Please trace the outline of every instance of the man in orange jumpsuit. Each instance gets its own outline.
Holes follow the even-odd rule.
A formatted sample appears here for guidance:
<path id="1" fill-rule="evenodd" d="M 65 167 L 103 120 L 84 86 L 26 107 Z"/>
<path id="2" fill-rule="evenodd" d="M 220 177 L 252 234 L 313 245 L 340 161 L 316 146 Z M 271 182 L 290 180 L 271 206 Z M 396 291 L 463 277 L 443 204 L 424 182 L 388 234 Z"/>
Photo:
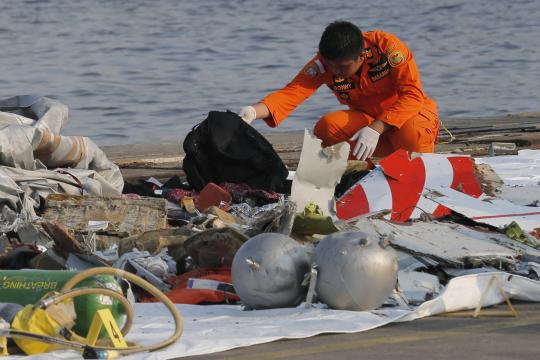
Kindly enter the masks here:
<path id="1" fill-rule="evenodd" d="M 329 113 L 323 116 L 315 125 L 314 134 L 323 141 L 323 146 L 328 146 L 344 141 L 349 141 L 351 145 L 350 157 L 364 160 L 373 156 L 384 157 L 398 149 L 417 152 L 433 152 L 439 126 L 436 103 L 424 93 L 416 63 L 412 53 L 403 42 L 393 35 L 382 31 L 372 31 L 363 33 L 354 24 L 343 21 L 336 21 L 327 26 L 322 34 L 317 55 L 307 63 L 291 82 L 281 89 L 265 97 L 261 102 L 241 109 L 239 114 L 248 124 L 257 119 L 263 119 L 271 127 L 276 127 L 298 106 L 324 84 L 330 88 L 340 103 L 347 105 L 349 109 Z"/>

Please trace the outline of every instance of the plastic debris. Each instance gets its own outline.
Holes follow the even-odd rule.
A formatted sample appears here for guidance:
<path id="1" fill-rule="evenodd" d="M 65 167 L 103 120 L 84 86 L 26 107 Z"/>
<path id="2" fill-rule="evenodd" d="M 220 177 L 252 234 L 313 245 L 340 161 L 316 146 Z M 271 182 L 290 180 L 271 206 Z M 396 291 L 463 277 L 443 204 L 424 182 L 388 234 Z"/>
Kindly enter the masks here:
<path id="1" fill-rule="evenodd" d="M 305 235 L 319 234 L 326 235 L 339 231 L 334 224 L 331 217 L 325 216 L 319 206 L 312 202 L 309 202 L 306 206 L 303 212 L 295 216 L 292 232 L 296 234 Z"/>

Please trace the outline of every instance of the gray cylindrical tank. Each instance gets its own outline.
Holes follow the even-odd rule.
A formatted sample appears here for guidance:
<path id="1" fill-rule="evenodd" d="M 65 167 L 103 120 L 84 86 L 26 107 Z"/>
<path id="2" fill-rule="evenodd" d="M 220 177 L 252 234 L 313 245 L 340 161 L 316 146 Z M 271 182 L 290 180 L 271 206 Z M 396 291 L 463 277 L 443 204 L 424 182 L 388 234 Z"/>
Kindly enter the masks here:
<path id="1" fill-rule="evenodd" d="M 322 302 L 326 303 L 331 308 L 337 309 L 361 311 L 374 309 L 382 305 L 392 292 L 396 284 L 398 271 L 398 261 L 396 252 L 385 244 L 373 238 L 362 232 L 338 232 L 325 237 L 318 245 L 315 252 L 315 262 L 318 267 L 318 274 L 316 288 L 316 292 Z"/>
<path id="2" fill-rule="evenodd" d="M 242 302 L 249 308 L 253 309 L 287 307 L 295 306 L 305 299 L 307 288 L 301 285 L 303 281 L 305 274 L 309 272 L 313 257 L 314 249 L 313 245 L 308 243 L 303 244 L 285 235 L 276 233 L 264 233 L 251 238 L 240 247 L 233 260 L 231 272 L 233 285 Z"/>

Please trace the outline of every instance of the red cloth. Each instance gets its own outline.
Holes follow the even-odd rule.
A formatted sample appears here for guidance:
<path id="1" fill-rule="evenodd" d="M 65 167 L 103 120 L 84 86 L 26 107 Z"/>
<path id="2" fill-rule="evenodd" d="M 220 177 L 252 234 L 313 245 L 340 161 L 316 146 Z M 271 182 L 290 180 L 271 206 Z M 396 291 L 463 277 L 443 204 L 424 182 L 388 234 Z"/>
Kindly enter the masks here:
<path id="1" fill-rule="evenodd" d="M 163 195 L 166 199 L 174 203 L 181 205 L 181 204 L 183 197 L 188 196 L 193 198 L 196 203 L 196 198 L 198 197 L 197 193 L 190 191 L 178 188 L 173 188 L 175 189 L 170 189 L 166 191 Z"/>
<path id="2" fill-rule="evenodd" d="M 278 202 L 281 196 L 277 193 L 260 189 L 255 189 L 246 184 L 225 183 L 221 183 L 220 186 L 221 187 L 228 192 L 233 196 L 233 201 L 236 203 L 244 202 L 246 198 L 252 198 L 256 199 L 265 204 Z"/>
<path id="3" fill-rule="evenodd" d="M 171 301 L 177 304 L 189 304 L 212 303 L 222 303 L 228 301 L 238 301 L 240 297 L 222 291 L 203 289 L 196 289 L 186 288 L 190 278 L 196 278 L 214 280 L 226 283 L 232 283 L 231 272 L 231 268 L 214 268 L 212 269 L 199 269 L 188 272 L 181 275 L 172 277 L 166 280 L 174 287 L 171 291 L 165 294 Z M 157 298 L 150 297 L 141 299 L 141 302 L 158 302 Z"/>

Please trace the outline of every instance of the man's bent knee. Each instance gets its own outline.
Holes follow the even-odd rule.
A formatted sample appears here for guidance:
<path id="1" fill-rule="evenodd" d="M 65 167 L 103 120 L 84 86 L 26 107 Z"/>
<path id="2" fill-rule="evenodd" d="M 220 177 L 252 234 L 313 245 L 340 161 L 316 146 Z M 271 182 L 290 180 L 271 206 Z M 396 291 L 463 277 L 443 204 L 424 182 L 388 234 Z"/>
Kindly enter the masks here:
<path id="1" fill-rule="evenodd" d="M 350 111 L 336 111 L 324 115 L 316 124 L 314 128 L 314 135 L 323 141 L 323 146 L 330 146 L 345 141 L 349 140 L 354 132 L 351 127 L 361 128 L 365 124 L 354 124 L 351 119 Z"/>
<path id="2" fill-rule="evenodd" d="M 315 125 L 313 132 L 316 137 L 322 140 L 322 144 L 324 147 L 333 145 L 341 141 L 336 141 L 336 137 L 335 135 L 339 128 L 334 119 L 327 114 L 320 118 L 318 122 Z"/>

